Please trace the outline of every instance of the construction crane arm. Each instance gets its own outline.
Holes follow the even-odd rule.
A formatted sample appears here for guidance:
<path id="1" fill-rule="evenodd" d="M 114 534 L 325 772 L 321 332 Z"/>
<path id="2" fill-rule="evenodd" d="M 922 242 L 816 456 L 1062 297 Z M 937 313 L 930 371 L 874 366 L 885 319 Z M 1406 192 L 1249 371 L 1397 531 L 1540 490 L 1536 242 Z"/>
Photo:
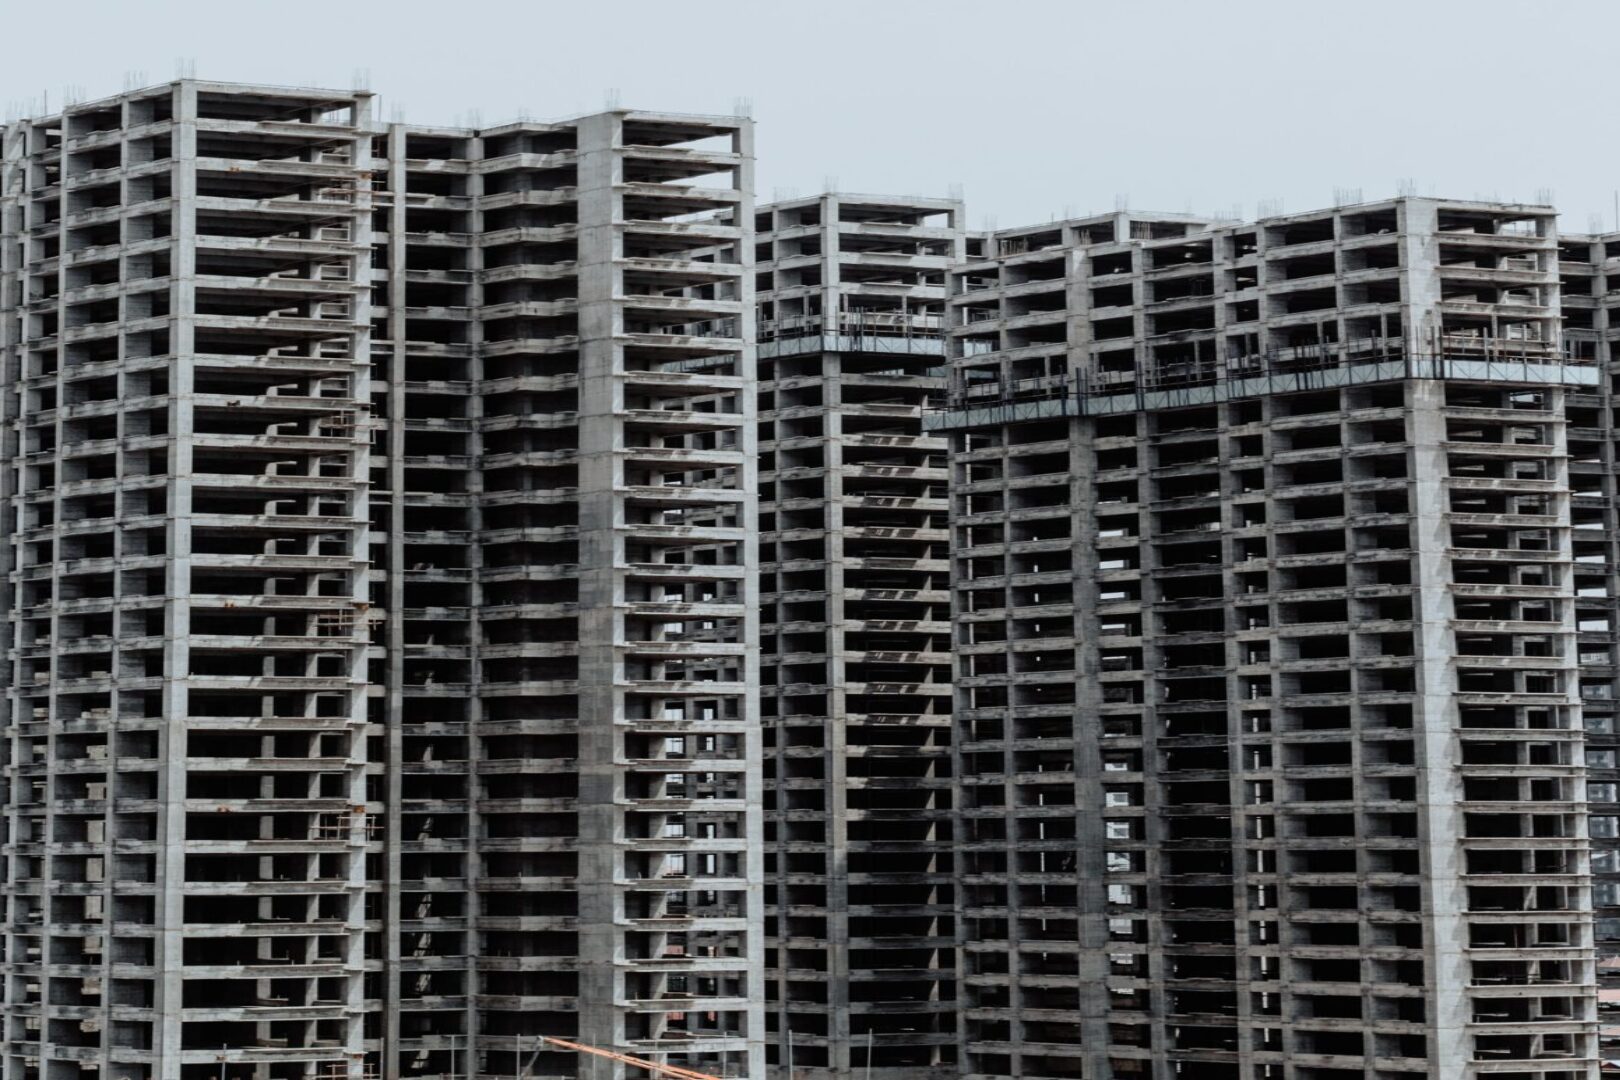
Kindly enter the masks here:
<path id="1" fill-rule="evenodd" d="M 601 1057 L 642 1068 L 660 1074 L 688 1080 L 723 1080 L 713 1075 L 647 1060 L 609 1050 L 548 1036 L 538 1036 L 542 1043 L 558 1048 Z"/>

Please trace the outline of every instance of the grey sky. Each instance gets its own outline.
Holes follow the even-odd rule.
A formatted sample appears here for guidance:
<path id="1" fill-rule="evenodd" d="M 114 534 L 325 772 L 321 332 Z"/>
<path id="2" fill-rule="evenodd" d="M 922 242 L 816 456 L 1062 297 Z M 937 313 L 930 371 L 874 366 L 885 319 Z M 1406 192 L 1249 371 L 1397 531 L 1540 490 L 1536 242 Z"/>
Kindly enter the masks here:
<path id="1" fill-rule="evenodd" d="M 1143 0 L 1091 3 L 1038 0 L 804 0 L 797 2 L 370 0 L 160 0 L 90 0 L 52 5 L 0 0 L 0 26 L 9 45 L 0 75 L 0 100 L 16 112 L 48 90 L 53 108 L 70 85 L 89 98 L 120 91 L 127 71 L 163 82 L 189 57 L 203 78 L 348 87 L 363 68 L 387 118 L 397 106 L 412 123 L 448 123 L 568 115 L 602 108 L 613 90 L 625 106 L 729 113 L 738 99 L 751 99 L 758 124 L 758 196 L 814 192 L 830 180 L 846 191 L 940 194 L 962 185 L 973 225 L 1007 226 L 1112 207 L 1252 215 L 1261 199 L 1294 211 L 1332 204 L 1336 189 L 1359 189 L 1369 199 L 1393 194 L 1404 179 L 1426 194 L 1530 200 L 1550 188 L 1570 231 L 1584 231 L 1595 214 L 1612 230 L 1620 168 L 1609 45 L 1620 37 L 1620 4 L 1595 0 L 1359 0 L 1332 4 L 1309 0 Z"/>

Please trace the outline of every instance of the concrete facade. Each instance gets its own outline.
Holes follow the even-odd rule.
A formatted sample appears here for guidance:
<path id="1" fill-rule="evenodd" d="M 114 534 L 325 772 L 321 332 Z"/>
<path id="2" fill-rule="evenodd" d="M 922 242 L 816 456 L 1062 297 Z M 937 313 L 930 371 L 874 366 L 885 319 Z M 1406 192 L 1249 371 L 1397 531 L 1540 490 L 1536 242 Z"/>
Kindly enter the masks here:
<path id="1" fill-rule="evenodd" d="M 378 124 L 369 94 L 181 80 L 0 127 L 0 617 L 5 627 L 3 1074 L 8 1080 L 259 1080 L 623 1076 L 623 1067 L 540 1048 L 535 1035 L 562 1035 L 726 1077 L 1092 1080 L 1586 1080 L 1620 1044 L 1620 776 L 1615 379 L 1620 235 L 1559 235 L 1551 207 L 1409 198 L 1241 223 L 1123 212 L 973 236 L 957 200 L 826 194 L 754 208 L 750 121 L 636 111 L 473 129 Z"/>
<path id="2" fill-rule="evenodd" d="M 951 407 L 929 426 L 950 433 L 957 672 L 957 863 L 964 1071 L 968 1076 L 1334 1078 L 1591 1077 L 1598 1061 L 1565 397 L 1595 390 L 1598 368 L 1562 355 L 1554 212 L 1548 208 L 1406 199 L 1238 225 L 1113 216 L 998 234 L 993 260 L 953 272 Z"/>
<path id="3" fill-rule="evenodd" d="M 1614 380 L 1620 369 L 1620 314 L 1620 233 L 1599 235 L 1561 235 L 1559 243 L 1564 351 L 1570 358 L 1597 366 L 1603 377 L 1597 386 L 1566 394 L 1578 658 L 1586 755 L 1595 941 L 1599 956 L 1598 967 L 1600 1032 L 1606 1060 L 1620 1060 L 1620 797 L 1619 734 L 1616 728 L 1616 699 L 1620 692 L 1620 672 L 1616 658 L 1616 635 L 1620 630 L 1615 545 L 1620 529 L 1617 519 Z"/>
<path id="4" fill-rule="evenodd" d="M 3 215 L 10 750 L 5 1075 L 18 1078 L 341 1077 L 622 1074 L 614 1064 L 538 1048 L 533 1035 L 559 1034 L 726 1075 L 763 1075 L 761 754 L 758 718 L 750 123 L 620 110 L 569 122 L 461 130 L 374 126 L 367 96 L 179 82 L 6 128 Z"/>
<path id="5" fill-rule="evenodd" d="M 350 1075 L 363 1061 L 367 853 L 367 462 L 369 386 L 369 96 L 237 89 L 190 81 L 7 127 L 4 136 L 5 357 L 9 790 L 7 800 L 6 1075 L 11 1077 L 214 1075 L 222 1048 L 265 1075 Z"/>
<path id="6" fill-rule="evenodd" d="M 772 1044 L 770 1061 L 801 1076 L 847 1075 L 853 1067 L 892 1077 L 955 1072 L 954 935 L 951 893 L 949 609 L 944 439 L 922 433 L 923 413 L 943 404 L 945 273 L 966 254 L 961 205 L 949 200 L 828 194 L 761 207 L 756 224 L 760 370 L 763 719 L 766 725 Z"/>

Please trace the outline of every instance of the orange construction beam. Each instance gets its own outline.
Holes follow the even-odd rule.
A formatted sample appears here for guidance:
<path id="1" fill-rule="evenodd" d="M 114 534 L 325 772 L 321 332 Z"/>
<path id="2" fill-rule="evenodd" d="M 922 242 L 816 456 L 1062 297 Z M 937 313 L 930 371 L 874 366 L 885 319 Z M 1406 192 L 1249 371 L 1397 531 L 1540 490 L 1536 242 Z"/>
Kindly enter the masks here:
<path id="1" fill-rule="evenodd" d="M 656 1062 L 588 1045 L 548 1036 L 538 1036 L 541 1042 L 558 1048 L 601 1057 L 646 1069 L 654 1072 L 687 1080 L 722 1080 L 722 1078 L 696 1071 Z"/>

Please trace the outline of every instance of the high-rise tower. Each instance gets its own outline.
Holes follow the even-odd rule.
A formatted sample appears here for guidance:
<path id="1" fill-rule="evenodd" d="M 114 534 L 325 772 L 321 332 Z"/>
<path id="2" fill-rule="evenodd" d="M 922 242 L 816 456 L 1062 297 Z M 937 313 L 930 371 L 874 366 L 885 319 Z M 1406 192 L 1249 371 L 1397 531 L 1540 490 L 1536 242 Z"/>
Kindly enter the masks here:
<path id="1" fill-rule="evenodd" d="M 1437 1079 L 1501 1075 L 1566 1080 L 1592 1075 L 1597 1054 L 1565 396 L 1596 385 L 1597 368 L 1561 351 L 1554 218 L 1550 208 L 1405 199 L 1235 225 L 1116 215 L 998 234 L 994 260 L 952 272 L 952 405 L 929 426 L 951 434 L 956 650 L 957 884 L 966 1070 L 970 1076 Z"/>
<path id="2" fill-rule="evenodd" d="M 6 459 L 9 794 L 5 1073 L 39 1078 L 215 1075 L 221 1055 L 264 1076 L 358 1075 L 363 1053 L 368 807 L 365 785 L 369 355 L 370 139 L 367 95 L 237 88 L 189 80 L 9 126 L 4 133 L 3 211 Z"/>
<path id="3" fill-rule="evenodd" d="M 10 126 L 5 133 L 3 227 L 12 676 L 7 682 L 15 776 L 9 792 L 8 1076 L 151 1078 L 619 1073 L 618 1067 L 540 1048 L 534 1035 L 556 1034 L 734 1075 L 760 1075 L 763 1049 L 762 912 L 749 121 L 620 110 L 572 121 L 471 130 L 372 126 L 366 96 L 185 81 Z"/>
<path id="4" fill-rule="evenodd" d="M 959 201 L 837 193 L 763 206 L 756 222 L 760 310 L 763 594 L 766 614 L 764 720 L 769 732 L 769 835 L 774 1063 L 802 1075 L 844 1075 L 854 1066 L 893 1076 L 955 1071 L 954 937 L 951 895 L 949 610 L 944 438 L 922 432 L 923 413 L 943 403 L 945 273 L 967 253 Z"/>

